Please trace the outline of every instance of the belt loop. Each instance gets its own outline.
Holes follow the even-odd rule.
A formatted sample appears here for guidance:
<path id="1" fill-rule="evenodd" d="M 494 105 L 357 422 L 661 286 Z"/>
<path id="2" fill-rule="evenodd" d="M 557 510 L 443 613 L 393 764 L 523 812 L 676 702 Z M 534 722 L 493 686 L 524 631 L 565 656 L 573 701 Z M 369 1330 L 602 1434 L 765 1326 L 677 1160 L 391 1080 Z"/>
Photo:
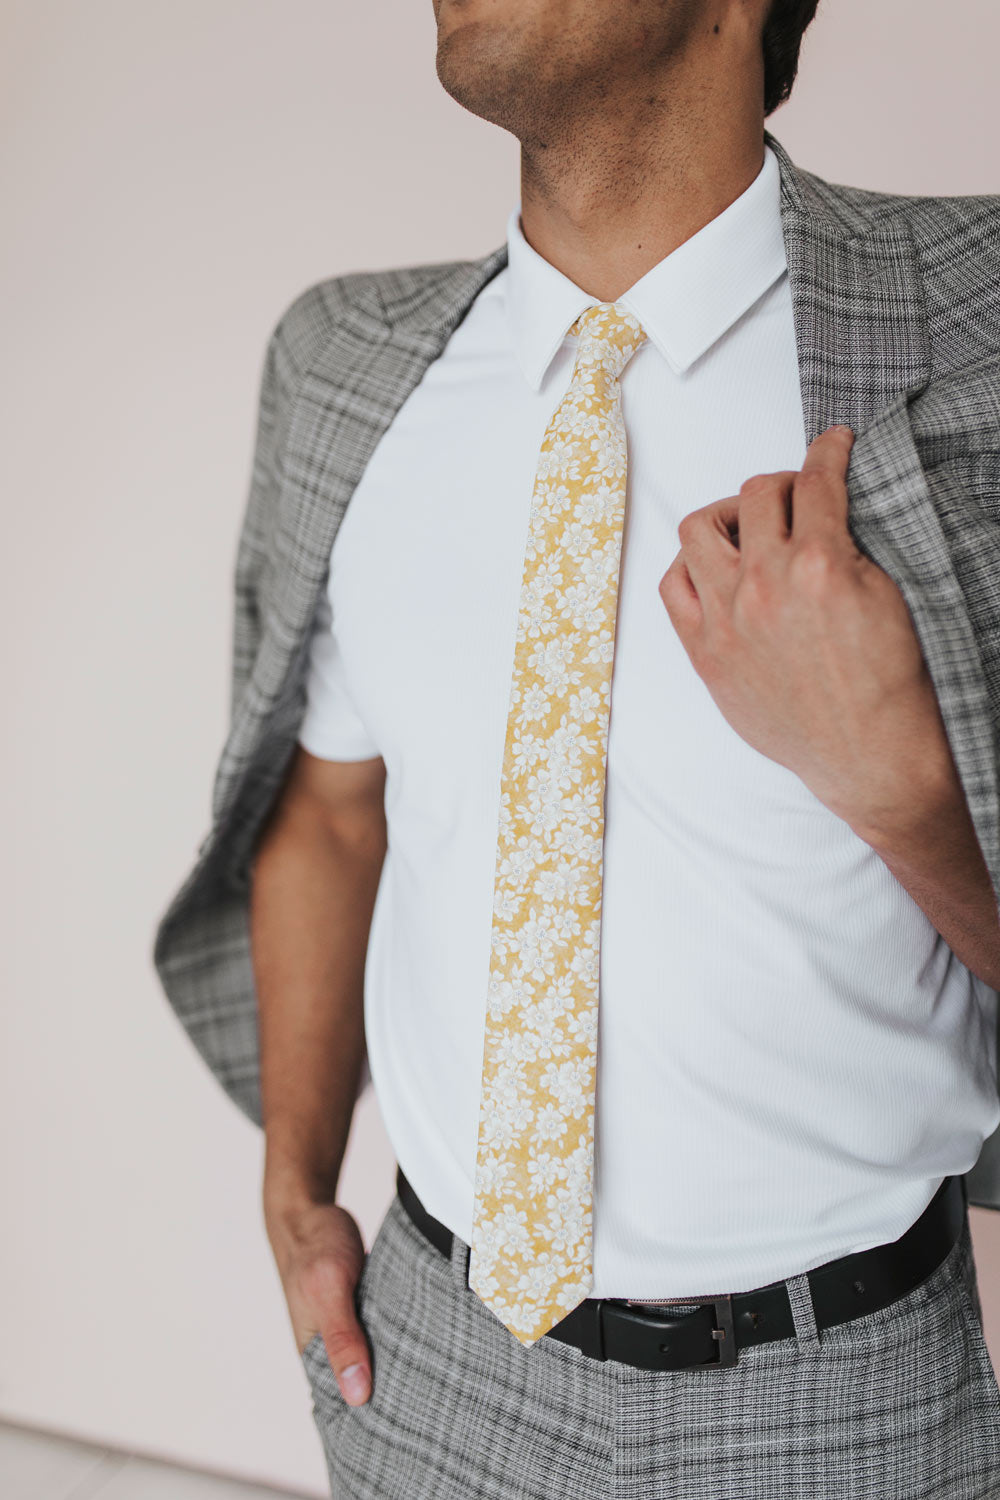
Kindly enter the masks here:
<path id="1" fill-rule="evenodd" d="M 784 1279 L 789 1301 L 794 1325 L 795 1335 L 800 1343 L 819 1346 L 820 1341 L 810 1283 L 806 1272 Z"/>

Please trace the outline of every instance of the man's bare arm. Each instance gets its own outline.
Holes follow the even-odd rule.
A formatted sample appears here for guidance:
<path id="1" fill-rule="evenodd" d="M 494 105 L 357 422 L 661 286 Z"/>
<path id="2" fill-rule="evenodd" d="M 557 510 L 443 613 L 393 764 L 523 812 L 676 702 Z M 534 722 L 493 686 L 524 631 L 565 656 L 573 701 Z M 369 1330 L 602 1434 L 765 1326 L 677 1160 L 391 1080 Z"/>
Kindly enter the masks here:
<path id="1" fill-rule="evenodd" d="M 358 1089 L 364 1052 L 364 971 L 370 924 L 387 843 L 384 809 L 385 767 L 381 757 L 353 763 L 321 760 L 300 747 L 254 857 L 251 896 L 251 946 L 258 1001 L 262 1109 L 266 1143 L 263 1194 L 264 1216 L 300 1350 L 316 1332 L 322 1332 L 330 1362 L 351 1405 L 368 1398 L 371 1358 L 353 1306 L 353 1293 L 365 1251 L 355 1220 L 334 1201 Z"/>
<path id="2" fill-rule="evenodd" d="M 870 845 L 913 898 L 960 961 L 991 988 L 1000 990 L 1000 920 L 991 880 L 943 727 L 930 724 L 924 737 L 926 781 L 909 787 L 907 800 L 892 813 L 887 810 L 876 828 L 855 824 L 854 831 Z"/>
<path id="3" fill-rule="evenodd" d="M 877 851 L 962 962 L 992 988 L 1000 987 L 1000 913 L 951 751 L 934 686 L 908 606 L 897 584 L 858 549 L 849 530 L 846 474 L 854 439 L 850 429 L 833 427 L 815 436 L 801 470 L 751 476 L 736 495 L 712 503 L 684 517 L 678 529 L 682 546 L 660 583 L 661 597 L 695 668 L 728 722 L 754 748 L 794 772 L 815 795 Z"/>

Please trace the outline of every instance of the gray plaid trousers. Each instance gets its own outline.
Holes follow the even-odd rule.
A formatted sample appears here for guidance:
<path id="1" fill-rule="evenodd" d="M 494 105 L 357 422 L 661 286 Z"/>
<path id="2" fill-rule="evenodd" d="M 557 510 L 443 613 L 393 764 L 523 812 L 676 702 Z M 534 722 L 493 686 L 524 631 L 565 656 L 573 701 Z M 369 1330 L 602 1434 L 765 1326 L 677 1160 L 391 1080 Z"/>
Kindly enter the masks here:
<path id="1" fill-rule="evenodd" d="M 365 1406 L 352 1408 L 342 1399 L 318 1333 L 302 1353 L 335 1500 L 599 1500 L 997 1500 L 1000 1495 L 1000 1392 L 984 1339 L 967 1215 L 958 1243 L 928 1280 L 887 1308 L 817 1333 L 805 1276 L 789 1278 L 797 1336 L 745 1349 L 733 1368 L 653 1372 L 615 1361 L 597 1362 L 570 1346 L 547 1338 L 525 1349 L 467 1286 L 468 1247 L 456 1237 L 450 1262 L 426 1241 L 394 1197 L 363 1266 L 355 1300 L 373 1352 L 373 1394 Z"/>

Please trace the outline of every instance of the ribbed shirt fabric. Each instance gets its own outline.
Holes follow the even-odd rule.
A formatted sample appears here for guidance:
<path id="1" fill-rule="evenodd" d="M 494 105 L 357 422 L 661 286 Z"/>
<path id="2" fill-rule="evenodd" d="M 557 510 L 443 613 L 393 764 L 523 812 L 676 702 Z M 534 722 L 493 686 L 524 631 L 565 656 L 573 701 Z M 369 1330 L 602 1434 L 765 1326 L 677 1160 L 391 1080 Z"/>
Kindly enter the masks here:
<path id="1" fill-rule="evenodd" d="M 737 490 L 750 474 L 801 467 L 805 445 L 794 328 L 781 229 L 778 162 L 768 147 L 760 174 L 723 212 L 646 273 L 620 299 L 649 334 L 621 377 L 629 466 L 607 764 L 594 1188 L 594 1296 L 663 1298 L 748 1289 L 896 1237 L 915 1220 L 945 1175 L 969 1170 L 1000 1116 L 994 1071 L 994 993 L 961 964 L 881 858 L 786 769 L 749 746 L 725 721 L 678 639 L 658 593 L 685 513 Z M 391 1146 L 426 1208 L 470 1241 L 501 764 L 528 511 L 542 434 L 569 381 L 577 343 L 566 330 L 594 301 L 524 240 L 517 203 L 507 219 L 508 264 L 484 288 L 378 443 L 339 527 L 311 647 L 301 745 L 328 760 L 384 757 L 389 841 L 367 952 L 364 1005 L 369 1066 Z"/>

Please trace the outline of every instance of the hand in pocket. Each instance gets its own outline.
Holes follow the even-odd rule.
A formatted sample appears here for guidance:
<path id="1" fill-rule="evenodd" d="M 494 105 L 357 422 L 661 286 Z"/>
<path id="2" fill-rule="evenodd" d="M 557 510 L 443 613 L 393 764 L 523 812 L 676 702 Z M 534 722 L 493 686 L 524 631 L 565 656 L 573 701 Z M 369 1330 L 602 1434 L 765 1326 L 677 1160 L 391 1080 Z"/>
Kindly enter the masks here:
<path id="1" fill-rule="evenodd" d="M 327 1357 L 345 1401 L 351 1406 L 363 1405 L 370 1397 L 372 1386 L 370 1347 L 357 1315 L 355 1293 L 365 1260 L 365 1248 L 358 1225 L 345 1208 L 331 1203 L 305 1203 L 268 1217 L 268 1233 L 284 1291 L 298 1350 L 301 1355 L 317 1333 L 322 1337 Z"/>

